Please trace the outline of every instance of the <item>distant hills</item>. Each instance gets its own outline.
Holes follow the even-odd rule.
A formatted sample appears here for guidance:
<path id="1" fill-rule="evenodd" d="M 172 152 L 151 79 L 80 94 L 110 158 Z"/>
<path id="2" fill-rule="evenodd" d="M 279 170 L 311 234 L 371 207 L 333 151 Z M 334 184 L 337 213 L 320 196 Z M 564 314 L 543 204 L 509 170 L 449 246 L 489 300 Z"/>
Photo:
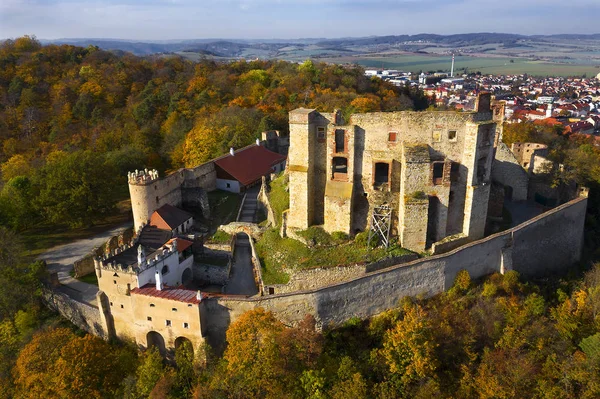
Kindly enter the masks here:
<path id="1" fill-rule="evenodd" d="M 321 38 L 246 40 L 242 39 L 196 39 L 153 41 L 136 41 L 132 40 L 83 38 L 48 40 L 39 40 L 43 43 L 68 44 L 86 47 L 92 45 L 108 50 L 120 52 L 129 52 L 142 56 L 157 54 L 178 54 L 194 60 L 201 58 L 229 59 L 246 58 L 301 60 L 308 58 L 332 59 L 336 58 L 386 56 L 403 53 L 413 53 L 439 55 L 452 53 L 472 56 L 524 58 L 539 60 L 552 60 L 563 59 L 581 63 L 598 65 L 597 60 L 600 56 L 600 34 L 521 35 L 517 34 L 485 32 L 447 35 L 428 34 L 378 36 L 329 39 Z"/>

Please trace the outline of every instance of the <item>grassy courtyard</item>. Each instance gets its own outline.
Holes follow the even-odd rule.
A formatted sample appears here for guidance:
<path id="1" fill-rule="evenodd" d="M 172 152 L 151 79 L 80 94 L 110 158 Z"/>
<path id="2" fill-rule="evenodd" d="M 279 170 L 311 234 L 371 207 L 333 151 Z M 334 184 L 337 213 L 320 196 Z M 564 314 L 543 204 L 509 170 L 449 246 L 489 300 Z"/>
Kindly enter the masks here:
<path id="1" fill-rule="evenodd" d="M 327 233 L 322 228 L 314 226 L 297 234 L 313 245 L 310 247 L 299 241 L 291 238 L 282 238 L 279 234 L 279 227 L 274 228 L 266 231 L 255 245 L 263 267 L 263 279 L 266 284 L 283 284 L 288 282 L 289 276 L 285 273 L 285 269 L 298 270 L 314 268 L 323 268 L 373 262 L 388 257 L 406 255 L 412 252 L 393 244 L 388 248 L 367 245 L 367 232 L 357 235 L 354 239 L 341 232 Z M 287 190 L 288 176 L 282 175 L 271 182 L 271 189 L 269 193 L 269 198 L 279 226 L 281 222 L 281 215 L 289 206 L 289 194 Z"/>

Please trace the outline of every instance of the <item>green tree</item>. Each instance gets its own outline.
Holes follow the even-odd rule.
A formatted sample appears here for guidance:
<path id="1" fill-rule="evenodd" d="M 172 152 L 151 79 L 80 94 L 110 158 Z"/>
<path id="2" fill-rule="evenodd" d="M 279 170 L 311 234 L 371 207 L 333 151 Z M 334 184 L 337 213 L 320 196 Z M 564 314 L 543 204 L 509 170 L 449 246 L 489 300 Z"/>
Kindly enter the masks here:
<path id="1" fill-rule="evenodd" d="M 116 200 L 114 189 L 118 177 L 114 168 L 106 162 L 104 156 L 90 151 L 80 151 L 69 154 L 60 155 L 49 160 L 36 177 L 35 183 L 40 192 L 36 204 L 42 214 L 51 221 L 58 224 L 65 223 L 73 227 L 86 225 L 95 220 L 99 220 L 114 211 Z"/>

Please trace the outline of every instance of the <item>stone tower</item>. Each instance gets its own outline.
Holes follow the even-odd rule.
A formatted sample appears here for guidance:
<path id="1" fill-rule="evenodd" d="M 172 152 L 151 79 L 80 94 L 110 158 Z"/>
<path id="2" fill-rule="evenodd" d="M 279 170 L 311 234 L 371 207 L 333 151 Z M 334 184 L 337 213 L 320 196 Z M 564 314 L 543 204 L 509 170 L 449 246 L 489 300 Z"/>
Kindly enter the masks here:
<path id="1" fill-rule="evenodd" d="M 419 252 L 450 235 L 459 235 L 472 240 L 483 237 L 486 223 L 492 163 L 501 128 L 499 122 L 501 109 L 492 111 L 490 94 L 484 93 L 479 96 L 476 112 L 396 112 L 353 114 L 349 121 L 343 121 L 339 113 L 322 113 L 309 109 L 300 109 L 290 112 L 290 148 L 288 161 L 290 204 L 286 227 L 294 229 L 305 229 L 313 225 L 319 225 L 329 232 L 340 231 L 352 234 L 369 229 L 374 210 L 381 208 L 391 209 L 391 236 L 396 238 L 405 247 Z"/>

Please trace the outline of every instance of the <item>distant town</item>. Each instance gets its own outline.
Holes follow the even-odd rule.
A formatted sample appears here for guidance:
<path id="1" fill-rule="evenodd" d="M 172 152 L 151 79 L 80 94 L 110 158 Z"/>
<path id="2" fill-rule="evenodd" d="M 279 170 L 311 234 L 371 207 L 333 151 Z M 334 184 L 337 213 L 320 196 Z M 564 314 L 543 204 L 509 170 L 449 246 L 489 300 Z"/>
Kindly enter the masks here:
<path id="1" fill-rule="evenodd" d="M 468 111 L 474 110 L 477 94 L 482 91 L 487 91 L 493 94 L 496 100 L 502 100 L 506 103 L 505 114 L 505 122 L 512 123 L 531 121 L 537 123 L 556 125 L 563 125 L 565 134 L 576 134 L 594 137 L 598 146 L 600 146 L 600 74 L 593 78 L 533 77 L 526 74 L 516 75 L 486 75 L 478 73 L 464 74 L 455 77 L 453 73 L 422 73 L 417 75 L 397 70 L 375 69 L 366 69 L 365 76 L 378 77 L 397 86 L 411 85 L 420 87 L 428 97 L 435 97 L 436 107 Z"/>

